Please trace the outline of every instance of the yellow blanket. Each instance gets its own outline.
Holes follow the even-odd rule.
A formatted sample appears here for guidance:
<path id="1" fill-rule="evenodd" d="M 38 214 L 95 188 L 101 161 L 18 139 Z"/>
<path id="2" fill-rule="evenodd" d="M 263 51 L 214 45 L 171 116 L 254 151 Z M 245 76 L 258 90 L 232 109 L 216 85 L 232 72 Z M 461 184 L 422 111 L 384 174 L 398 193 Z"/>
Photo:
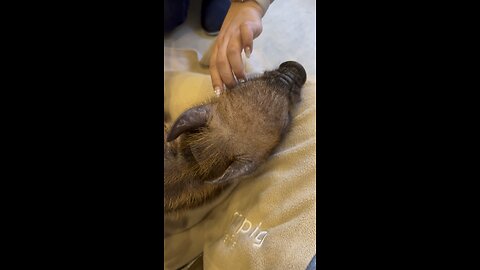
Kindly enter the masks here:
<path id="1" fill-rule="evenodd" d="M 203 269 L 305 269 L 316 252 L 316 181 L 316 120 L 316 77 L 307 74 L 307 80 L 302 93 L 302 101 L 294 111 L 291 129 L 285 139 L 267 162 L 257 170 L 253 176 L 243 180 L 226 192 L 224 196 L 212 204 L 188 214 L 176 221 L 165 220 L 166 233 L 164 240 L 164 269 L 176 269 L 186 264 L 203 253 Z M 165 54 L 165 108 L 173 121 L 186 109 L 214 95 L 208 73 L 198 65 L 198 58 L 194 51 L 168 50 Z"/>

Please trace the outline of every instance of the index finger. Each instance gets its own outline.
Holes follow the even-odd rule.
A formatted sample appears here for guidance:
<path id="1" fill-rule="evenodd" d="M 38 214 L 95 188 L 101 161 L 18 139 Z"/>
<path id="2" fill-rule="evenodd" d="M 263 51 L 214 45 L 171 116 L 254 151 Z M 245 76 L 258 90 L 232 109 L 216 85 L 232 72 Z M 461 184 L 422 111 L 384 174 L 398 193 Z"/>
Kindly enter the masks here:
<path id="1" fill-rule="evenodd" d="M 212 84 L 213 87 L 216 95 L 219 96 L 221 93 L 223 89 L 223 82 L 219 73 L 216 63 L 217 50 L 217 46 L 214 46 L 210 60 L 209 70 L 210 72 Z"/>

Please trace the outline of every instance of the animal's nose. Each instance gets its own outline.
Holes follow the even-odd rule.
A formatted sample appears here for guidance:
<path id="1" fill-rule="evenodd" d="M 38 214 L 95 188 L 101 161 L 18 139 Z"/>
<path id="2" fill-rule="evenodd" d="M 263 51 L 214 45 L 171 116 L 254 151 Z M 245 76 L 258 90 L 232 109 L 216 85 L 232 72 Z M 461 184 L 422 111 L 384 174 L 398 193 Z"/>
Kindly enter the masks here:
<path id="1" fill-rule="evenodd" d="M 282 63 L 279 67 L 280 72 L 291 73 L 288 75 L 294 75 L 294 79 L 299 86 L 303 86 L 305 84 L 306 80 L 306 72 L 303 66 L 297 62 L 293 61 L 289 61 Z"/>

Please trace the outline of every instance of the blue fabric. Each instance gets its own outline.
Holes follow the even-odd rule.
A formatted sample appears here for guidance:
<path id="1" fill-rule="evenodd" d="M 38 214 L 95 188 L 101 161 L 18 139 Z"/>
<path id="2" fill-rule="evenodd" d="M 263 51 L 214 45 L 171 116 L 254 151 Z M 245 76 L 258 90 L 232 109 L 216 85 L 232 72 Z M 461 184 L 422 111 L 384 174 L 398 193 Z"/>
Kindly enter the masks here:
<path id="1" fill-rule="evenodd" d="M 189 4 L 189 0 L 164 0 L 164 34 L 168 33 L 175 29 L 178 26 L 182 24 L 186 20 L 188 11 Z"/>
<path id="2" fill-rule="evenodd" d="M 203 0 L 202 2 L 201 19 L 201 23 L 202 27 L 205 31 L 210 33 L 219 31 L 222 25 L 227 13 L 231 3 L 230 0 Z"/>
<path id="3" fill-rule="evenodd" d="M 210 33 L 218 32 L 220 29 L 231 3 L 230 0 L 203 0 L 201 7 L 201 25 L 204 30 Z M 186 21 L 190 2 L 189 0 L 164 0 L 164 34 L 171 32 L 177 27 Z"/>
<path id="4" fill-rule="evenodd" d="M 316 268 L 316 254 L 312 259 L 308 266 L 307 266 L 306 270 L 315 270 Z"/>

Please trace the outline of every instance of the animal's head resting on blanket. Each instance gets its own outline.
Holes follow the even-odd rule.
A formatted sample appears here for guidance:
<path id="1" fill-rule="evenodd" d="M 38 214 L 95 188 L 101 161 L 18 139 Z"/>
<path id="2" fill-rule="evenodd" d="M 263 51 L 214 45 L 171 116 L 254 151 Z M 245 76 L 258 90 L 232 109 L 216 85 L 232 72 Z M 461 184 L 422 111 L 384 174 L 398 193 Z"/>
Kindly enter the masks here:
<path id="1" fill-rule="evenodd" d="M 165 124 L 164 159 L 164 209 L 166 214 L 196 207 L 215 197 L 234 180 L 250 174 L 269 157 L 271 153 L 280 142 L 290 123 L 290 113 L 294 105 L 300 101 L 301 89 L 306 80 L 306 73 L 303 67 L 298 63 L 290 61 L 282 64 L 276 70 L 268 71 L 261 75 L 224 92 L 221 96 L 201 105 L 191 108 L 180 115 L 169 130 Z"/>

